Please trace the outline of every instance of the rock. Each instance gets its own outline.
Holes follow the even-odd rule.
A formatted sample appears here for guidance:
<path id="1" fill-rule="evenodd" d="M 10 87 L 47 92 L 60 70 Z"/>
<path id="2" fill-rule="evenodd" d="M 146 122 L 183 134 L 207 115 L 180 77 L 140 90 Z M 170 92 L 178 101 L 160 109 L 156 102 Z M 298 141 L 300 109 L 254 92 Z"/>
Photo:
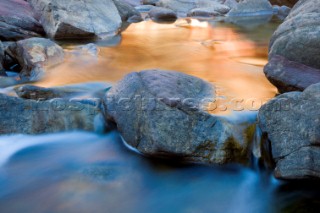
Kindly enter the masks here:
<path id="1" fill-rule="evenodd" d="M 168 8 L 176 12 L 177 13 L 187 14 L 189 11 L 197 7 L 196 4 L 196 0 L 160 0 L 157 4 L 156 6 L 167 8 Z"/>
<path id="2" fill-rule="evenodd" d="M 282 93 L 293 91 L 302 91 L 309 86 L 316 83 L 320 82 L 320 70 L 295 62 L 289 60 L 282 56 L 277 55 L 270 59 L 268 64 L 264 67 L 264 72 L 266 76 L 271 83 L 277 87 L 279 92 Z"/>
<path id="3" fill-rule="evenodd" d="M 222 15 L 223 15 L 229 12 L 230 11 L 230 7 L 227 6 L 219 3 L 220 2 L 209 0 L 197 0 L 196 5 L 197 7 L 195 8 L 207 8 L 209 10 L 215 11 Z"/>
<path id="4" fill-rule="evenodd" d="M 100 51 L 98 46 L 97 45 L 93 43 L 88 43 L 90 44 L 82 45 L 78 46 L 74 48 L 71 52 L 72 53 L 79 56 L 82 55 L 89 55 L 94 57 L 97 58 L 99 54 L 99 50 Z"/>
<path id="5" fill-rule="evenodd" d="M 320 110 L 320 83 L 308 87 L 304 92 L 292 92 L 283 94 L 275 98 L 262 107 L 259 112 L 259 125 L 264 136 L 267 137 L 270 144 L 272 157 L 275 163 L 275 174 L 276 178 L 291 179 L 320 178 Z"/>
<path id="6" fill-rule="evenodd" d="M 143 0 L 141 1 L 143 5 L 151 5 L 156 6 L 157 4 L 160 0 Z"/>
<path id="7" fill-rule="evenodd" d="M 146 13 L 153 9 L 155 7 L 151 5 L 138 5 L 140 6 L 136 6 L 135 9 L 141 13 Z"/>
<path id="8" fill-rule="evenodd" d="M 226 0 L 223 4 L 229 7 L 230 9 L 236 7 L 238 3 L 236 0 Z"/>
<path id="9" fill-rule="evenodd" d="M 8 0 L 0 2 L 0 39 L 3 41 L 15 41 L 32 37 L 40 37 L 45 34 L 43 29 L 37 18 L 36 14 L 33 13 L 32 9 L 28 3 L 22 0 Z"/>
<path id="10" fill-rule="evenodd" d="M 137 23 L 143 21 L 143 20 L 140 13 L 132 6 L 129 4 L 120 0 L 113 0 L 118 10 L 122 20 L 123 24 L 132 23 Z"/>
<path id="11" fill-rule="evenodd" d="M 69 99 L 74 98 L 78 99 L 83 99 L 102 98 L 106 92 L 111 88 L 111 85 L 106 83 L 92 82 L 94 83 L 85 83 L 63 86 L 47 88 L 31 85 L 25 85 L 18 87 L 14 88 L 15 91 L 18 97 L 26 99 L 41 100 L 48 100 L 56 98 Z"/>
<path id="12" fill-rule="evenodd" d="M 81 1 L 75 0 L 70 0 L 66 2 L 65 0 L 29 0 L 34 9 L 41 15 L 41 21 L 48 36 L 55 39 L 64 39 L 71 38 L 75 39 L 80 38 L 96 38 L 94 37 L 103 38 L 109 36 L 116 35 L 121 28 L 122 24 L 121 18 L 117 8 L 113 0 L 103 0 L 97 1 L 85 0 Z"/>
<path id="13" fill-rule="evenodd" d="M 115 86 L 110 89 L 106 96 L 105 103 L 106 112 L 108 119 L 115 122 L 126 143 L 146 155 L 156 157 L 180 158 L 187 161 L 194 162 L 214 163 L 219 164 L 234 162 L 247 162 L 249 154 L 248 150 L 250 146 L 253 121 L 234 122 L 225 118 L 209 114 L 207 111 L 208 102 L 213 101 L 214 97 L 214 90 L 210 84 L 198 78 L 181 73 L 156 70 L 151 70 L 147 71 L 135 72 L 128 75 Z"/>
<path id="14" fill-rule="evenodd" d="M 4 48 L 2 43 L 0 40 L 0 73 L 5 71 L 4 70 L 4 69 L 2 65 L 3 65 L 5 55 L 4 57 Z"/>
<path id="15" fill-rule="evenodd" d="M 190 17 L 212 17 L 218 16 L 222 15 L 218 12 L 210 8 L 195 8 L 188 12 L 187 16 Z"/>
<path id="16" fill-rule="evenodd" d="M 22 67 L 20 74 L 21 79 L 26 79 L 24 80 L 32 81 L 39 80 L 44 73 L 46 67 L 52 66 L 57 64 L 63 62 L 64 58 L 64 51 L 60 46 L 48 39 L 40 38 L 31 38 L 29 39 L 22 40 L 14 44 L 9 47 L 10 53 L 19 63 Z"/>
<path id="17" fill-rule="evenodd" d="M 25 134 L 36 134 L 58 132 L 65 131 L 78 130 L 93 131 L 101 133 L 105 131 L 105 123 L 99 107 L 100 102 L 91 100 L 86 101 L 70 101 L 59 99 L 55 99 L 48 101 L 43 101 L 27 100 L 19 98 L 7 96 L 0 93 L 0 114 L 1 118 L 0 123 L 0 134 L 14 134 L 18 133 Z"/>
<path id="18" fill-rule="evenodd" d="M 264 71 L 269 79 L 283 92 L 287 91 L 291 91 L 296 88 L 302 90 L 320 78 L 320 35 L 320 14 L 320 2 L 316 0 L 307 0 L 298 2 L 285 20 L 274 33 L 271 39 L 269 54 L 269 62 Z M 290 76 L 291 78 L 286 78 L 285 80 L 284 76 Z M 283 64 L 279 63 L 282 59 Z M 290 74 L 291 71 L 296 74 Z"/>
<path id="19" fill-rule="evenodd" d="M 165 23 L 175 22 L 177 19 L 177 15 L 173 10 L 165 8 L 158 7 L 154 7 L 148 14 L 149 17 L 155 22 L 167 22 Z"/>
<path id="20" fill-rule="evenodd" d="M 254 16 L 267 15 L 271 15 L 273 14 L 273 10 L 272 6 L 269 1 L 265 0 L 244 0 L 240 2 L 234 7 L 233 7 L 227 15 L 230 16 L 234 17 L 237 16 Z"/>
<path id="21" fill-rule="evenodd" d="M 293 7 L 294 5 L 295 4 L 299 1 L 297 0 L 269 0 L 272 5 L 280 5 L 280 6 L 284 5 L 289 7 Z"/>

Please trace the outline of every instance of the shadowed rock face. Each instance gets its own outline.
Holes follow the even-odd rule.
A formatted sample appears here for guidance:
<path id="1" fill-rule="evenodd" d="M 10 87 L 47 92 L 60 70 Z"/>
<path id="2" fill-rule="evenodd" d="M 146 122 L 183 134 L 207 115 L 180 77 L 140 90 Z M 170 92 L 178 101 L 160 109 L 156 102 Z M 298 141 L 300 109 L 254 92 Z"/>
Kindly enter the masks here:
<path id="1" fill-rule="evenodd" d="M 8 0 L 0 2 L 0 39 L 4 41 L 14 41 L 27 38 L 34 37 L 39 37 L 44 35 L 44 31 L 41 25 L 38 21 L 37 16 L 33 13 L 32 9 L 28 3 L 22 0 Z"/>
<path id="2" fill-rule="evenodd" d="M 3 66 L 2 66 L 4 59 L 4 50 L 2 42 L 0 40 L 0 73 L 3 72 Z"/>
<path id="3" fill-rule="evenodd" d="M 90 103 L 89 101 L 85 102 L 56 99 L 45 101 L 28 100 L 14 97 L 10 97 L 2 94 L 0 94 L 0 114 L 1 118 L 0 123 L 0 134 L 13 134 L 17 133 L 26 134 L 36 134 L 56 132 L 76 130 L 81 130 L 103 132 L 104 130 L 104 124 L 103 117 L 99 108 L 94 102 Z"/>
<path id="4" fill-rule="evenodd" d="M 292 7 L 299 1 L 297 0 L 270 0 L 270 3 L 273 5 L 277 5 L 281 6 L 284 5 L 291 7 Z"/>
<path id="5" fill-rule="evenodd" d="M 55 39 L 70 38 L 103 37 L 117 34 L 121 27 L 122 23 L 120 15 L 117 8 L 112 0 L 86 0 L 82 1 L 72 0 L 68 1 L 62 0 L 29 0 L 33 8 L 41 15 L 40 19 L 48 36 Z"/>
<path id="6" fill-rule="evenodd" d="M 248 158 L 248 151 L 250 142 L 250 134 L 248 134 L 252 122 L 234 123 L 223 118 L 209 114 L 204 108 L 205 104 L 214 98 L 214 90 L 210 84 L 200 79 L 182 73 L 156 70 L 137 72 L 129 74 L 108 92 L 105 100 L 108 118 L 115 122 L 125 141 L 130 145 L 145 155 L 161 157 L 177 157 L 187 161 L 196 162 L 214 163 L 221 164 L 231 162 L 246 162 Z"/>
<path id="7" fill-rule="evenodd" d="M 271 146 L 272 156 L 276 164 L 275 173 L 276 178 L 291 179 L 320 178 L 320 107 L 320 84 L 314 84 L 306 89 L 304 92 L 293 92 L 283 94 L 272 100 L 261 108 L 259 112 L 259 124 L 264 135 L 267 136 Z"/>
<path id="8" fill-rule="evenodd" d="M 320 5 L 320 1 L 316 0 L 306 0 L 304 1 L 299 1 L 291 11 L 289 15 L 275 32 L 271 39 L 269 55 L 269 64 L 265 67 L 265 72 L 270 81 L 274 83 L 282 92 L 295 90 L 295 88 L 302 90 L 311 85 L 310 83 L 317 83 L 320 76 Z M 285 57 L 283 64 L 279 63 L 279 58 Z M 285 78 L 282 76 L 288 76 L 289 74 L 291 78 Z M 306 77 L 301 78 L 305 73 Z M 294 72 L 291 74 L 288 72 Z"/>

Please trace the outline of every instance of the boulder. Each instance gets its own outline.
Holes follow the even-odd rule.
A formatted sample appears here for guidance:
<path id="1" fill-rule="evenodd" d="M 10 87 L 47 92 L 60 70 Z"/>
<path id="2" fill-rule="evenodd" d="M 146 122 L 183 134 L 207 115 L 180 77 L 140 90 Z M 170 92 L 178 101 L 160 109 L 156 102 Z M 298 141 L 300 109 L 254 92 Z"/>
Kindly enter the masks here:
<path id="1" fill-rule="evenodd" d="M 148 14 L 149 18 L 155 22 L 160 22 L 158 23 L 164 22 L 168 23 L 175 22 L 177 19 L 177 15 L 173 10 L 165 8 L 157 7 L 153 7 Z"/>
<path id="2" fill-rule="evenodd" d="M 15 58 L 22 67 L 20 74 L 21 79 L 31 81 L 39 80 L 44 73 L 45 68 L 63 62 L 64 58 L 64 52 L 62 48 L 51 40 L 43 38 L 31 38 L 29 39 L 21 40 L 16 43 L 12 44 L 9 48 L 9 52 L 12 57 Z"/>
<path id="3" fill-rule="evenodd" d="M 105 131 L 105 123 L 99 107 L 100 102 L 91 100 L 85 101 L 54 99 L 47 101 L 42 101 L 28 100 L 4 95 L 0 93 L 0 114 L 1 118 L 0 123 L 0 134 L 14 134 L 18 133 L 25 134 L 36 134 L 57 132 L 66 131 L 78 130 L 93 131 L 101 133 Z"/>
<path id="4" fill-rule="evenodd" d="M 248 162 L 250 146 L 255 119 L 240 122 L 236 122 L 220 116 L 216 116 L 208 113 L 210 104 L 214 99 L 214 89 L 211 84 L 192 76 L 177 72 L 156 70 L 147 70 L 149 71 L 134 72 L 129 74 L 115 86 L 110 89 L 106 96 L 105 103 L 106 112 L 108 120 L 115 122 L 125 141 L 128 145 L 136 149 L 144 155 L 155 157 L 178 158 L 185 161 L 221 164 L 233 162 Z"/>
<path id="5" fill-rule="evenodd" d="M 273 13 L 273 8 L 269 1 L 267 0 L 244 0 L 240 2 L 234 7 L 233 7 L 227 15 L 232 17 L 245 16 L 253 16 L 268 15 L 272 15 Z"/>
<path id="6" fill-rule="evenodd" d="M 156 6 L 167 8 L 168 8 L 176 12 L 177 13 L 186 14 L 191 10 L 197 7 L 196 4 L 196 0 L 160 0 L 157 4 Z"/>
<path id="7" fill-rule="evenodd" d="M 229 12 L 231 8 L 223 4 L 219 3 L 219 1 L 205 0 L 197 0 L 196 3 L 196 8 L 207 8 L 207 9 L 215 11 L 222 15 L 223 15 Z"/>
<path id="8" fill-rule="evenodd" d="M 314 82 L 314 80 L 320 78 L 320 17 L 320 2 L 317 0 L 306 0 L 304 1 L 299 1 L 291 11 L 289 15 L 274 33 L 271 39 L 269 54 L 269 62 L 264 71 L 268 78 L 283 92 L 287 91 L 291 91 L 295 88 L 302 90 L 309 86 L 308 82 Z M 292 69 L 292 64 L 294 64 L 296 75 L 288 74 Z M 279 56 L 284 58 L 287 63 L 281 64 L 279 63 Z M 282 77 L 290 75 L 290 79 Z M 306 73 L 306 77 L 300 78 L 305 75 Z M 305 68 L 299 70 L 297 68 Z M 301 82 L 296 86 L 297 82 Z"/>
<path id="9" fill-rule="evenodd" d="M 116 35 L 121 28 L 122 24 L 121 17 L 117 8 L 113 0 L 85 0 L 81 1 L 75 0 L 71 0 L 67 1 L 63 0 L 28 0 L 32 6 L 41 16 L 40 20 L 43 25 L 45 30 L 49 37 L 57 39 L 75 38 L 96 38 L 94 37 L 103 38 L 109 36 Z"/>
<path id="10" fill-rule="evenodd" d="M 290 91 L 302 91 L 309 86 L 316 83 L 320 82 L 320 70 L 292 61 L 290 61 L 284 57 L 279 55 L 275 55 L 269 59 L 268 64 L 264 67 L 264 72 L 269 81 L 278 88 L 279 93 L 284 93 Z"/>
<path id="11" fill-rule="evenodd" d="M 4 56 L 5 58 L 4 53 L 4 48 L 2 43 L 0 40 L 0 73 L 3 72 L 3 68 Z"/>
<path id="12" fill-rule="evenodd" d="M 210 8 L 196 8 L 191 10 L 190 10 L 187 15 L 189 17 L 211 17 L 220 16 L 221 14 L 215 10 Z"/>
<path id="13" fill-rule="evenodd" d="M 283 179 L 295 179 L 316 178 L 320 178 L 320 103 L 320 84 L 314 84 L 306 89 L 304 92 L 292 92 L 283 94 L 275 98 L 269 102 L 260 109 L 258 117 L 259 121 L 259 125 L 265 138 L 269 139 L 264 143 L 270 143 L 271 154 L 275 164 L 275 177 Z"/>
<path id="14" fill-rule="evenodd" d="M 37 16 L 33 12 L 31 6 L 26 1 L 22 0 L 8 0 L 0 2 L 0 39 L 4 41 L 15 41 L 32 37 L 40 37 L 45 34 L 41 24 L 39 22 Z"/>
<path id="15" fill-rule="evenodd" d="M 143 20 L 140 13 L 132 6 L 129 4 L 121 0 L 113 0 L 118 10 L 121 17 L 121 19 L 123 23 L 124 26 L 124 24 L 137 23 L 143 21 Z M 123 26 L 122 28 L 124 28 Z"/>

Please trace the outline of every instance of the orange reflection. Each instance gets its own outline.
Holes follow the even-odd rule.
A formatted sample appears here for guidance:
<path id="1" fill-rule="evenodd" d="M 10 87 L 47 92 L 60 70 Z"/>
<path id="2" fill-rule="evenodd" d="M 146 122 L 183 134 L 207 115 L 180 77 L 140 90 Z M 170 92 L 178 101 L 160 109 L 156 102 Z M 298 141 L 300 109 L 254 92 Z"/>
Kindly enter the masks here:
<path id="1" fill-rule="evenodd" d="M 131 25 L 123 34 L 123 38 L 121 44 L 116 47 L 101 47 L 98 59 L 95 60 L 88 56 L 69 56 L 66 62 L 56 67 L 50 69 L 46 78 L 37 84 L 43 86 L 52 86 L 91 81 L 99 81 L 116 82 L 129 72 L 157 68 L 162 69 L 179 71 L 202 78 L 213 83 L 217 86 L 217 96 L 222 98 L 223 102 L 229 102 L 234 99 L 253 99 L 266 100 L 274 97 L 276 90 L 267 80 L 262 72 L 263 66 L 267 61 L 267 53 L 268 39 L 263 43 L 258 44 L 242 35 L 233 28 L 229 26 L 218 26 L 212 27 L 206 22 L 180 20 L 175 24 L 158 24 L 151 22 L 144 22 Z"/>

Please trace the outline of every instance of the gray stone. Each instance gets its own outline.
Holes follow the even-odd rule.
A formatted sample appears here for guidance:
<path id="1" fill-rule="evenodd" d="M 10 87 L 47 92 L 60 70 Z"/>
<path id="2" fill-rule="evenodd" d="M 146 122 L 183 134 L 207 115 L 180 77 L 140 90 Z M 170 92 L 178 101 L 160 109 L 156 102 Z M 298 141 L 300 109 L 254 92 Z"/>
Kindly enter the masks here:
<path id="1" fill-rule="evenodd" d="M 118 10 L 122 20 L 123 24 L 130 23 L 137 23 L 143 21 L 143 20 L 140 13 L 132 6 L 129 4 L 120 0 L 113 0 Z"/>
<path id="2" fill-rule="evenodd" d="M 18 133 L 25 134 L 36 134 L 57 132 L 66 131 L 78 130 L 93 131 L 101 133 L 105 131 L 105 123 L 99 105 L 101 103 L 90 100 L 86 101 L 71 101 L 59 99 L 53 99 L 49 101 L 42 101 L 28 100 L 4 95 L 0 93 L 0 114 L 1 118 L 0 123 L 0 134 L 14 134 Z"/>
<path id="3" fill-rule="evenodd" d="M 2 43 L 0 40 L 0 73 L 3 72 L 3 65 L 2 67 L 4 60 L 4 48 Z"/>
<path id="4" fill-rule="evenodd" d="M 210 8 L 195 8 L 188 12 L 187 16 L 190 17 L 201 17 L 199 18 L 204 17 L 211 17 L 220 16 L 221 14 L 215 10 Z"/>
<path id="5" fill-rule="evenodd" d="M 170 23 L 171 22 L 175 22 L 177 19 L 177 15 L 173 10 L 165 8 L 157 7 L 153 7 L 148 14 L 149 18 L 155 22 L 166 22 Z"/>
<path id="6" fill-rule="evenodd" d="M 219 1 L 205 0 L 197 0 L 196 3 L 197 8 L 206 8 L 210 10 L 215 11 L 222 15 L 223 15 L 229 12 L 231 8 L 226 5 L 219 3 Z"/>
<path id="7" fill-rule="evenodd" d="M 196 0 L 160 0 L 157 4 L 157 6 L 168 8 L 178 13 L 186 14 L 192 9 L 196 8 Z"/>
<path id="8" fill-rule="evenodd" d="M 261 108 L 258 116 L 260 125 L 263 135 L 269 139 L 265 142 L 270 144 L 272 157 L 275 163 L 275 174 L 276 178 L 291 179 L 320 178 L 320 104 L 320 84 L 314 84 L 306 89 L 304 92 L 296 92 L 286 93 L 275 98 Z"/>
<path id="9" fill-rule="evenodd" d="M 138 5 L 140 6 L 136 6 L 135 9 L 141 13 L 146 13 L 153 9 L 155 7 L 151 5 Z"/>
<path id="10" fill-rule="evenodd" d="M 233 8 L 237 6 L 238 2 L 235 0 L 226 0 L 223 4 L 229 7 L 229 8 Z"/>
<path id="11" fill-rule="evenodd" d="M 274 84 L 282 91 L 291 91 L 293 87 L 301 88 L 298 90 L 302 90 L 309 86 L 308 82 L 314 82 L 314 80 L 320 78 L 320 17 L 320 2 L 317 0 L 305 0 L 297 3 L 288 16 L 275 32 L 271 39 L 269 54 L 269 62 L 264 71 L 271 82 L 278 82 Z M 283 61 L 288 61 L 283 64 L 278 63 L 278 57 L 284 57 Z M 290 74 L 291 69 L 296 73 L 294 74 Z M 284 78 L 284 76 L 289 76 L 292 78 Z M 292 68 L 292 64 L 294 64 L 294 71 Z M 297 68 L 305 68 L 299 70 Z M 286 89 L 286 84 L 288 88 Z"/>
<path id="12" fill-rule="evenodd" d="M 250 16 L 271 15 L 273 14 L 273 8 L 269 1 L 267 0 L 244 0 L 240 2 L 234 7 L 233 7 L 227 15 L 230 16 L 234 17 L 237 16 Z"/>
<path id="13" fill-rule="evenodd" d="M 39 22 L 37 16 L 33 13 L 32 9 L 28 3 L 22 0 L 8 0 L 0 2 L 0 39 L 4 41 L 15 41 L 32 37 L 40 37 L 45 34 L 41 24 Z"/>
<path id="14" fill-rule="evenodd" d="M 211 84 L 192 76 L 177 72 L 153 70 L 130 73 L 108 92 L 105 101 L 107 111 L 108 119 L 115 122 L 125 141 L 130 145 L 145 155 L 157 157 L 169 157 L 180 158 L 187 161 L 222 164 L 232 162 L 248 162 L 250 144 L 252 140 L 251 134 L 254 121 L 233 122 L 223 117 L 208 114 L 207 107 L 214 98 L 214 90 Z"/>
<path id="15" fill-rule="evenodd" d="M 44 73 L 46 67 L 52 66 L 62 62 L 64 59 L 64 51 L 60 46 L 48 39 L 42 38 L 31 38 L 29 39 L 21 40 L 14 44 L 9 47 L 10 51 L 10 55 L 14 57 L 19 63 L 22 67 L 20 74 L 21 79 L 24 79 L 30 81 L 34 81 L 40 79 Z"/>
<path id="16" fill-rule="evenodd" d="M 41 21 L 48 36 L 52 38 L 59 39 L 74 38 L 72 39 L 81 38 L 92 38 L 97 37 L 102 38 L 117 34 L 121 28 L 122 22 L 117 8 L 115 5 L 113 0 L 84 0 L 80 1 L 76 0 L 71 0 L 67 1 L 63 0 L 29 0 L 34 9 L 41 15 Z"/>

